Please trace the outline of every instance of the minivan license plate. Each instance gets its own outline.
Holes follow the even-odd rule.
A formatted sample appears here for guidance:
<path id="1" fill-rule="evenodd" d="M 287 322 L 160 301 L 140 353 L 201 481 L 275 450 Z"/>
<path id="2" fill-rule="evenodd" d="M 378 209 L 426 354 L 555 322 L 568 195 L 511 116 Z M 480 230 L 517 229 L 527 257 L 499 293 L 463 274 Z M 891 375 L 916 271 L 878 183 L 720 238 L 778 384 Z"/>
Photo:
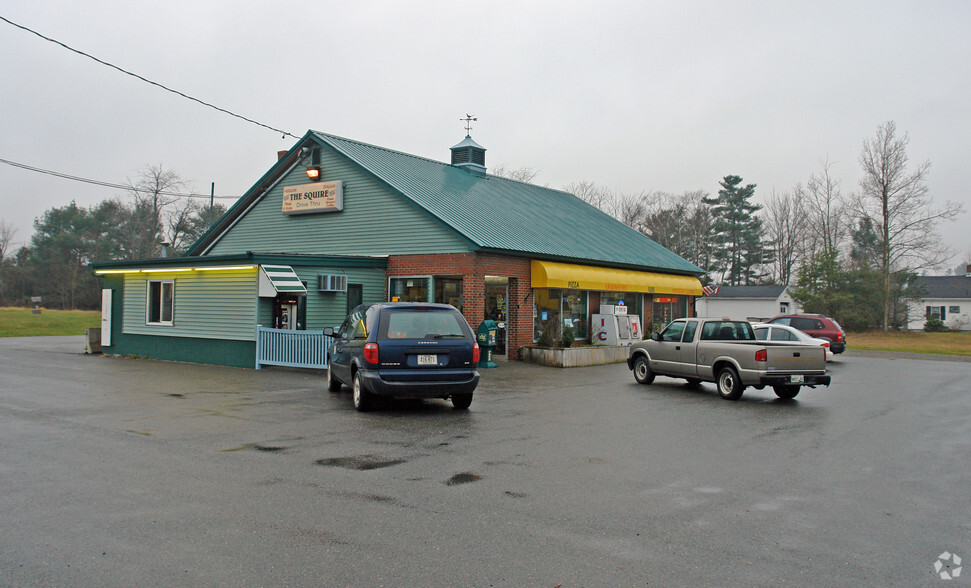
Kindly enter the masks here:
<path id="1" fill-rule="evenodd" d="M 417 357 L 417 365 L 437 365 L 438 361 L 437 359 L 437 355 L 429 354 L 419 354 Z"/>
<path id="2" fill-rule="evenodd" d="M 803 383 L 804 379 L 803 375 L 791 375 L 790 379 L 791 383 Z"/>

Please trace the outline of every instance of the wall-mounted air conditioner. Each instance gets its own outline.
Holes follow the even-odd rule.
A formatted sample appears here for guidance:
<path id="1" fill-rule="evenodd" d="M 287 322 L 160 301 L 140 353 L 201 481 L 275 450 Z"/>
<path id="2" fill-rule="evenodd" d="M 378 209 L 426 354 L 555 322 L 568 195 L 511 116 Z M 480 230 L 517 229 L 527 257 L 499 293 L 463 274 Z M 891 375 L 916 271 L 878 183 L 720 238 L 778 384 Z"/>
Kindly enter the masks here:
<path id="1" fill-rule="evenodd" d="M 346 292 L 347 288 L 347 276 L 342 274 L 318 274 L 318 284 L 317 289 L 321 292 Z"/>

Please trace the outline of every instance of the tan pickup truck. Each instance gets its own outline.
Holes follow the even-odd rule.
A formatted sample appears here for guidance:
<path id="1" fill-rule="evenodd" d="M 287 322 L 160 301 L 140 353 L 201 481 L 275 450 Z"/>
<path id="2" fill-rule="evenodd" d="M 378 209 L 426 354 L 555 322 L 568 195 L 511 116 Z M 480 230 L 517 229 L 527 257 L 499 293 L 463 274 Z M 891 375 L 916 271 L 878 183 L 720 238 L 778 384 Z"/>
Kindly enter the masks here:
<path id="1" fill-rule="evenodd" d="M 793 399 L 803 386 L 830 385 L 830 376 L 826 373 L 825 350 L 820 346 L 808 345 L 775 344 L 769 341 L 757 341 L 749 322 L 707 318 L 686 318 L 673 321 L 660 333 L 654 332 L 650 339 L 631 345 L 627 362 L 637 382 L 651 385 L 656 375 L 684 378 L 690 383 L 697 384 L 703 381 L 714 382 L 721 397 L 736 401 L 748 385 L 760 389 L 770 385 L 780 398 Z"/>

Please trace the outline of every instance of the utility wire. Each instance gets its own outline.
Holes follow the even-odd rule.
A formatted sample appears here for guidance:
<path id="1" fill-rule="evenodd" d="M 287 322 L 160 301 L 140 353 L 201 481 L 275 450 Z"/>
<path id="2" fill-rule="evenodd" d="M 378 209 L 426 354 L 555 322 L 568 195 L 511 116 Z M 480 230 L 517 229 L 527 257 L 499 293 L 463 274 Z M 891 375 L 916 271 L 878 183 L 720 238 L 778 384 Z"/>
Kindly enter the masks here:
<path id="1" fill-rule="evenodd" d="M 0 19 L 9 24 L 39 37 L 108 67 L 152 85 L 221 112 L 259 126 L 296 139 L 301 138 L 284 130 L 278 129 L 243 116 L 170 88 L 95 57 L 89 54 L 71 47 L 61 42 L 46 36 L 25 26 L 16 23 L 0 15 Z"/>
<path id="2" fill-rule="evenodd" d="M 151 190 L 130 185 L 117 184 L 99 180 L 90 179 L 35 167 L 11 161 L 4 159 L 0 159 L 0 162 L 11 166 L 62 178 L 91 184 L 137 192 L 154 193 L 161 195 L 190 198 L 203 198 L 208 199 L 212 197 L 208 194 L 184 193 Z M 211 196 L 216 199 L 238 199 L 239 196 Z"/>

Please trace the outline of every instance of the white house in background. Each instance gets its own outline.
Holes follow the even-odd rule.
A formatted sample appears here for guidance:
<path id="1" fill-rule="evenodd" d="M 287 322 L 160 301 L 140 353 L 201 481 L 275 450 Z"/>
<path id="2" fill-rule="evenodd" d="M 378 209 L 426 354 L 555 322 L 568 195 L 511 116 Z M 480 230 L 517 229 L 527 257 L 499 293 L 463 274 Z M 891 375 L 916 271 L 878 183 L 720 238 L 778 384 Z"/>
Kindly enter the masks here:
<path id="1" fill-rule="evenodd" d="M 780 314 L 800 314 L 803 308 L 790 296 L 788 286 L 781 285 L 777 286 L 720 286 L 713 295 L 695 298 L 696 317 L 725 317 L 735 320 L 747 320 L 753 322 L 761 322 L 772 318 Z"/>
<path id="2" fill-rule="evenodd" d="M 922 276 L 917 278 L 916 287 L 921 288 L 925 295 L 920 301 L 912 302 L 908 305 L 908 330 L 923 330 L 926 320 L 932 316 L 938 318 L 952 330 L 971 331 L 971 265 L 968 265 L 965 276 Z"/>

